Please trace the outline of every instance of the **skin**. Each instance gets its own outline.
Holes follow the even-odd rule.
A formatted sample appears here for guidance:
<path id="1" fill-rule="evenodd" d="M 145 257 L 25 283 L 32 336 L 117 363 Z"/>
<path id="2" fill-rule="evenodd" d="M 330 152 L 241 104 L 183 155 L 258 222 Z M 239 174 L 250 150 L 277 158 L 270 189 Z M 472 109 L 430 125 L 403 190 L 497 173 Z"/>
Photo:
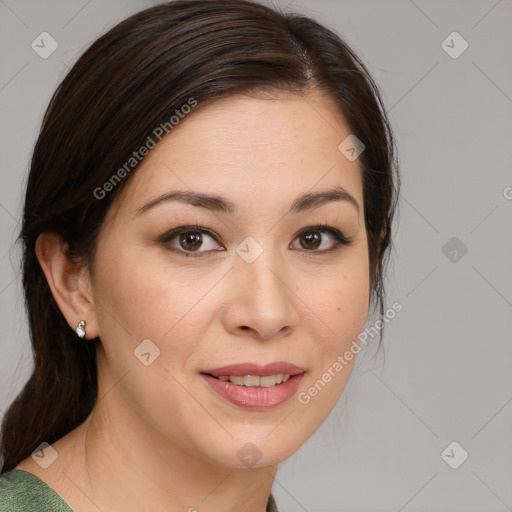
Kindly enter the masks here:
<path id="1" fill-rule="evenodd" d="M 97 249 L 94 271 L 70 265 L 55 234 L 41 234 L 35 249 L 55 298 L 72 330 L 82 318 L 87 321 L 87 338 L 101 337 L 98 347 L 99 401 L 85 422 L 52 445 L 59 457 L 48 469 L 42 469 L 29 457 L 17 465 L 49 483 L 74 510 L 134 511 L 142 510 L 264 512 L 279 462 L 289 457 L 314 433 L 338 401 L 352 369 L 353 360 L 306 405 L 299 402 L 297 394 L 308 389 L 353 343 L 367 319 L 370 291 L 368 250 L 364 219 L 361 171 L 358 161 L 348 161 L 337 147 L 351 133 L 346 123 L 327 97 L 312 91 L 303 97 L 286 94 L 270 98 L 242 96 L 220 100 L 189 115 L 148 154 L 109 210 Z M 284 360 L 305 368 L 306 373 L 295 396 L 280 406 L 266 411 L 251 411 L 231 404 L 212 391 L 199 375 L 200 370 L 240 362 L 267 363 Z M 236 204 L 238 214 L 211 211 L 177 201 L 162 203 L 138 215 L 137 210 L 156 197 L 178 188 L 220 195 Z M 286 212 L 300 194 L 325 190 L 342 186 L 359 203 L 359 211 L 347 201 L 334 201 L 295 215 Z M 213 229 L 218 239 L 203 235 L 200 257 L 186 257 L 178 237 L 166 244 L 158 240 L 173 228 L 190 224 Z M 299 232 L 318 223 L 333 226 L 353 241 L 330 252 L 321 252 L 336 245 L 334 237 L 323 230 L 321 246 L 303 249 Z M 250 235 L 263 247 L 263 253 L 250 265 L 234 251 Z M 132 353 L 144 339 L 150 339 L 160 350 L 160 356 L 146 367 Z M 256 446 L 262 457 L 254 466 L 246 467 L 236 455 L 248 441 Z"/>

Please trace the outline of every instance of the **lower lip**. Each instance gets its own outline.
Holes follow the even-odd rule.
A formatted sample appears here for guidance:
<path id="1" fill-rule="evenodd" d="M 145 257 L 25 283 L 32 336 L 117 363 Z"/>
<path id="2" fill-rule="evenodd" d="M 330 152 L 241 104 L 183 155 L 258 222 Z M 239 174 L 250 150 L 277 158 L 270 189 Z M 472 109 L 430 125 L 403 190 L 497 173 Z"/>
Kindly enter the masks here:
<path id="1" fill-rule="evenodd" d="M 257 410 L 263 410 L 277 407 L 291 398 L 296 392 L 304 373 L 290 377 L 286 382 L 268 388 L 262 387 L 251 387 L 236 385 L 229 381 L 222 381 L 206 374 L 200 374 L 215 392 L 227 400 L 236 405 L 242 407 Z"/>

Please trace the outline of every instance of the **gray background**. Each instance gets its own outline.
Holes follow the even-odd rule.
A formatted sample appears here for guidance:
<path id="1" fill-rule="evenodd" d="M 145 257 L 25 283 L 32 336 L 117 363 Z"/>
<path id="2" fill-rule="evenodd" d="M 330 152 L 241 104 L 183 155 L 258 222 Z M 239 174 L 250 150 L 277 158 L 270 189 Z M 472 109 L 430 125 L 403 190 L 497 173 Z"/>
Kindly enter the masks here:
<path id="1" fill-rule="evenodd" d="M 338 406 L 317 433 L 292 458 L 281 464 L 273 490 L 281 512 L 365 511 L 512 511 L 512 342 L 512 199 L 512 133 L 512 0 L 448 1 L 353 1 L 303 0 L 275 3 L 310 15 L 339 32 L 364 60 L 382 90 L 397 139 L 403 184 L 395 243 L 388 281 L 388 306 L 398 300 L 404 308 L 387 327 L 382 350 L 365 349 Z M 0 0 L 1 67 L 0 90 L 1 122 L 0 229 L 0 320 L 2 327 L 0 371 L 0 415 L 21 388 L 30 371 L 31 359 L 19 274 L 19 250 L 13 244 L 19 229 L 22 193 L 31 151 L 47 104 L 55 88 L 77 56 L 94 38 L 133 12 L 157 2 L 138 0 L 108 0 L 28 1 Z M 48 59 L 42 59 L 30 46 L 42 31 L 48 31 L 60 46 Z M 454 440 L 470 454 L 466 462 L 453 470 L 440 455 Z M 440 44 L 455 30 L 470 44 L 458 58 L 452 58 Z M 461 447 L 448 452 L 452 463 L 460 461 Z M 452 52 L 462 48 L 460 39 L 448 40 Z"/>

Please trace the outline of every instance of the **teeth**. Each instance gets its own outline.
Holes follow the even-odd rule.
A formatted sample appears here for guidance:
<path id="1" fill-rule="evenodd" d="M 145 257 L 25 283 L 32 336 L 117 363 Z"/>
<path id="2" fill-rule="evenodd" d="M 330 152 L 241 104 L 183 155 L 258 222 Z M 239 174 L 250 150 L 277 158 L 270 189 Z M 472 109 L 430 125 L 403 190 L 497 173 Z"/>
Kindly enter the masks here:
<path id="1" fill-rule="evenodd" d="M 225 382 L 230 380 L 233 384 L 249 387 L 272 387 L 278 384 L 283 383 L 290 379 L 290 374 L 285 374 L 280 373 L 274 375 L 264 376 L 260 377 L 260 376 L 249 375 L 241 376 L 217 376 L 218 379 Z"/>
<path id="2" fill-rule="evenodd" d="M 260 381 L 259 385 L 262 387 L 271 387 L 276 385 L 277 383 L 276 375 L 272 375 L 268 376 L 264 376 L 260 377 Z"/>
<path id="3" fill-rule="evenodd" d="M 247 375 L 243 377 L 243 382 L 244 386 L 259 386 L 260 384 L 260 377 L 258 376 Z M 232 381 L 232 376 L 231 379 Z"/>

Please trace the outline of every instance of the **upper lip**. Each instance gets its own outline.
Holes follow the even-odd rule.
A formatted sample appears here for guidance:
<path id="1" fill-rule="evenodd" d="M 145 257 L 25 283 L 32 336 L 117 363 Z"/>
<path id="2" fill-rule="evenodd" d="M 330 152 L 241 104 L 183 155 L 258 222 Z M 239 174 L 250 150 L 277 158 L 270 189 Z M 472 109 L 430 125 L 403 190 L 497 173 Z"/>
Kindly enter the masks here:
<path id="1" fill-rule="evenodd" d="M 242 376 L 246 375 L 265 376 L 274 375 L 280 373 L 287 374 L 291 376 L 301 374 L 305 371 L 303 368 L 287 362 L 275 362 L 264 365 L 259 365 L 255 363 L 241 363 L 229 365 L 212 369 L 204 370 L 201 373 L 209 374 L 215 377 L 222 376 Z"/>

